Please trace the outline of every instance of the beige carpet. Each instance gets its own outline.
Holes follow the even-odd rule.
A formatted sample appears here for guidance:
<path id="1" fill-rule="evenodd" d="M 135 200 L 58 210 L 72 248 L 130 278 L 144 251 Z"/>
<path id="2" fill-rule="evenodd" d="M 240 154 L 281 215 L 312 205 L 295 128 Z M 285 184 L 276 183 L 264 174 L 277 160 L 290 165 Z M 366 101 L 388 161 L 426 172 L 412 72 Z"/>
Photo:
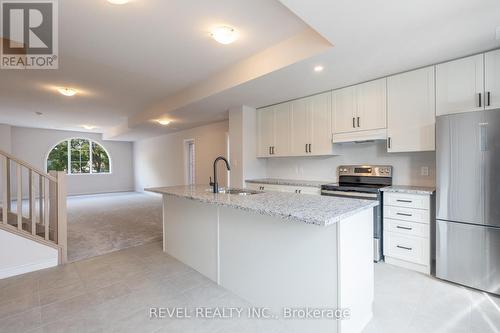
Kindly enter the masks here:
<path id="1" fill-rule="evenodd" d="M 119 193 L 68 197 L 68 261 L 75 261 L 151 242 L 162 240 L 162 207 L 161 198 L 148 194 L 129 192 Z"/>

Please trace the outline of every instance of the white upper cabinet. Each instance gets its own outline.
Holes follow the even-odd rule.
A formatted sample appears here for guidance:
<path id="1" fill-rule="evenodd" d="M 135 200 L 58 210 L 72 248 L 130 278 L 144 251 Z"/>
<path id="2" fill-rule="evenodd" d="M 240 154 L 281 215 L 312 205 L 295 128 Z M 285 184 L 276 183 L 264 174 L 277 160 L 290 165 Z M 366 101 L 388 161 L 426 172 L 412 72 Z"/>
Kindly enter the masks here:
<path id="1" fill-rule="evenodd" d="M 257 110 L 257 127 L 258 131 L 257 135 L 258 147 L 258 157 L 266 157 L 271 156 L 272 151 L 272 147 L 275 146 L 275 129 L 274 131 L 275 118 L 274 107 L 268 107 Z"/>
<path id="2" fill-rule="evenodd" d="M 272 155 L 277 156 L 289 156 L 291 152 L 291 102 L 276 105 L 274 110 L 275 114 L 275 121 L 274 125 L 275 137 L 275 144 L 271 150 Z"/>
<path id="3" fill-rule="evenodd" d="M 353 86 L 333 91 L 332 96 L 333 120 L 333 130 L 335 134 L 340 133 L 347 133 L 352 132 L 356 130 L 356 91 L 355 86 Z"/>
<path id="4" fill-rule="evenodd" d="M 368 82 L 356 86 L 357 111 L 356 112 L 356 125 L 359 130 L 369 130 L 384 129 L 387 127 L 386 120 L 387 109 L 386 102 L 386 78 Z"/>
<path id="5" fill-rule="evenodd" d="M 486 109 L 495 109 L 500 108 L 500 50 L 496 50 L 489 52 L 485 53 L 485 105 Z"/>
<path id="6" fill-rule="evenodd" d="M 387 79 L 385 78 L 333 91 L 332 99 L 333 117 L 333 142 L 341 142 L 376 139 L 385 139 L 386 135 L 387 121 Z"/>
<path id="7" fill-rule="evenodd" d="M 309 155 L 325 155 L 332 154 L 332 126 L 331 128 L 332 120 L 332 96 L 331 92 L 316 95 L 308 98 L 309 114 L 308 126 L 311 132 L 310 138 Z"/>
<path id="8" fill-rule="evenodd" d="M 389 77 L 387 83 L 388 106 L 387 111 L 388 122 L 387 137 L 387 150 L 390 152 L 435 151 L 435 74 L 434 66 L 429 67 L 393 76 Z"/>
<path id="9" fill-rule="evenodd" d="M 292 144 L 292 156 L 327 155 L 332 154 L 331 127 L 332 120 L 331 99 L 331 92 L 320 94 L 296 100 L 292 102 L 292 134 L 291 138 Z"/>
<path id="10" fill-rule="evenodd" d="M 484 54 L 477 55 L 445 63 L 436 65 L 436 112 L 437 116 L 463 112 L 484 110 Z"/>
<path id="11" fill-rule="evenodd" d="M 291 106 L 292 112 L 292 147 L 291 155 L 296 156 L 300 156 L 308 154 L 308 145 L 310 142 L 310 129 L 307 125 L 309 120 L 309 114 L 308 116 L 309 109 L 307 105 L 307 98 L 304 98 L 293 101 Z"/>

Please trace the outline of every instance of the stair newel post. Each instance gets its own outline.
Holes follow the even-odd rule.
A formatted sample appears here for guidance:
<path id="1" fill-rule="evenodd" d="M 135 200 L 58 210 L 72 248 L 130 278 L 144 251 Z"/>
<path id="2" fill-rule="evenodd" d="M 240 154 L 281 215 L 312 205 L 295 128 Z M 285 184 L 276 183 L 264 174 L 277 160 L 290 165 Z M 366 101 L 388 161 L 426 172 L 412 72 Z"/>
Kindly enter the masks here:
<path id="1" fill-rule="evenodd" d="M 67 196 L 66 177 L 66 173 L 61 171 L 56 172 L 57 182 L 57 224 L 58 244 L 61 248 L 60 264 L 65 264 L 67 261 Z"/>
<path id="2" fill-rule="evenodd" d="M 10 161 L 9 161 L 8 157 L 4 157 L 3 159 L 2 176 L 2 201 L 3 205 L 2 212 L 2 221 L 4 225 L 8 225 L 8 213 L 10 209 L 9 186 L 10 171 L 9 168 Z"/>

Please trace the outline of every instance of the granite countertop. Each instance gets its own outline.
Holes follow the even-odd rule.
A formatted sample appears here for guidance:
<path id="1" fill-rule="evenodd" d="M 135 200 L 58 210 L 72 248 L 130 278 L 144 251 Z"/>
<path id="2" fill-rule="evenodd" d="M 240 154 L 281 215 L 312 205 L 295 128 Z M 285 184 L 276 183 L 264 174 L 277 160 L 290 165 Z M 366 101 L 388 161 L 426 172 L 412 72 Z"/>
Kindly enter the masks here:
<path id="1" fill-rule="evenodd" d="M 264 215 L 279 217 L 285 220 L 292 221 L 296 221 L 321 226 L 329 226 L 357 213 L 364 210 L 378 205 L 378 201 L 336 197 L 278 192 L 262 192 L 258 194 L 245 196 L 221 193 L 217 194 L 212 193 L 206 185 L 196 185 L 192 186 L 181 186 L 154 188 L 146 189 L 146 191 L 186 198 L 212 204 L 255 212 Z"/>
<path id="2" fill-rule="evenodd" d="M 413 194 L 417 194 L 430 195 L 434 193 L 435 192 L 435 188 L 431 187 L 411 186 L 403 185 L 392 185 L 394 186 L 385 187 L 381 189 L 381 191 L 388 192 L 400 193 Z"/>
<path id="3" fill-rule="evenodd" d="M 321 185 L 334 183 L 337 181 L 316 181 L 300 180 L 288 179 L 268 178 L 261 179 L 257 179 L 245 180 L 249 183 L 254 183 L 274 185 L 298 186 L 305 187 L 314 187 L 321 188 Z"/>

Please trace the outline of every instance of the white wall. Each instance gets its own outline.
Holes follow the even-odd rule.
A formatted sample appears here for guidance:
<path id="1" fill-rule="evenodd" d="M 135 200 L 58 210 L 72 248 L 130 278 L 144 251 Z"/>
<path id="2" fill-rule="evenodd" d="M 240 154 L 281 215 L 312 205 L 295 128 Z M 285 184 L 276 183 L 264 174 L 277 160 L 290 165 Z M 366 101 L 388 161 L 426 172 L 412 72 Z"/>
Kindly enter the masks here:
<path id="1" fill-rule="evenodd" d="M 228 122 L 224 121 L 170 134 L 138 141 L 134 143 L 134 155 L 135 189 L 140 192 L 149 187 L 170 186 L 186 184 L 185 140 L 193 139 L 195 143 L 195 179 L 197 184 L 209 184 L 209 178 L 213 173 L 213 161 L 218 156 L 227 156 L 226 136 L 228 131 Z M 218 175 L 220 186 L 225 184 L 226 174 L 221 163 Z"/>
<path id="2" fill-rule="evenodd" d="M 236 187 L 244 187 L 244 183 L 245 179 L 264 178 L 266 174 L 266 159 L 257 159 L 257 118 L 255 109 L 247 106 L 241 106 L 229 109 L 229 126 L 230 148 L 230 157 L 232 170 L 231 173 L 231 186 Z"/>
<path id="3" fill-rule="evenodd" d="M 9 125 L 4 124 L 0 124 L 0 150 L 2 150 L 8 153 L 10 153 L 11 149 L 11 126 Z"/>
<path id="4" fill-rule="evenodd" d="M 110 156 L 112 165 L 112 174 L 78 175 L 67 175 L 68 195 L 88 194 L 125 191 L 132 191 L 134 187 L 133 174 L 133 148 L 131 142 L 103 141 L 100 134 L 41 129 L 18 127 L 12 127 L 11 132 L 12 155 L 31 164 L 36 167 L 42 170 L 46 170 L 46 158 L 50 150 L 58 143 L 68 138 L 77 137 L 87 138 L 95 141 L 102 145 L 108 152 Z"/>
<path id="5" fill-rule="evenodd" d="M 378 165 L 376 164 L 393 165 L 393 183 L 400 185 L 435 186 L 435 152 L 399 153 L 387 153 L 385 141 L 376 141 L 378 142 L 355 144 L 356 143 L 341 144 L 341 156 L 327 157 L 278 158 L 270 158 L 267 162 L 267 177 L 313 180 L 337 181 L 337 172 L 336 168 L 340 165 L 361 164 Z M 421 176 L 421 167 L 429 166 L 429 176 Z"/>
<path id="6" fill-rule="evenodd" d="M 58 251 L 52 247 L 46 246 L 2 230 L 0 230 L 0 279 L 46 268 L 57 266 L 58 262 Z"/>

